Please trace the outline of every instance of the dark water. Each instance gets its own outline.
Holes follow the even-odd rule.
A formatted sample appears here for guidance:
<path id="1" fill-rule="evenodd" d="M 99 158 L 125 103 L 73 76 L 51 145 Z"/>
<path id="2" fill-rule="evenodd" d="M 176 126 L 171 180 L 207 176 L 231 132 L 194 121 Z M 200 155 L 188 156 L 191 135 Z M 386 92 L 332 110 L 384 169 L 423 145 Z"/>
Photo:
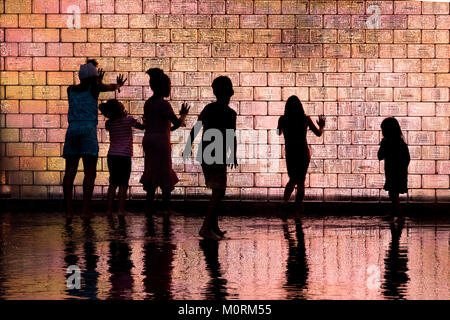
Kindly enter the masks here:
<path id="1" fill-rule="evenodd" d="M 220 225 L 228 231 L 227 239 L 217 242 L 201 240 L 197 235 L 202 218 L 184 216 L 156 217 L 152 220 L 139 215 L 110 219 L 101 215 L 88 222 L 77 218 L 68 226 L 61 214 L 14 214 L 0 214 L 0 299 L 248 299 L 450 299 L 449 249 L 450 221 L 425 221 L 406 219 L 405 223 L 393 225 L 377 217 L 356 217 L 352 218 L 332 217 L 317 218 L 305 217 L 300 224 L 286 223 L 276 218 L 250 217 L 223 217 Z M 72 273 L 66 273 L 69 266 L 78 266 L 80 270 L 81 289 L 68 289 L 67 284 Z"/>

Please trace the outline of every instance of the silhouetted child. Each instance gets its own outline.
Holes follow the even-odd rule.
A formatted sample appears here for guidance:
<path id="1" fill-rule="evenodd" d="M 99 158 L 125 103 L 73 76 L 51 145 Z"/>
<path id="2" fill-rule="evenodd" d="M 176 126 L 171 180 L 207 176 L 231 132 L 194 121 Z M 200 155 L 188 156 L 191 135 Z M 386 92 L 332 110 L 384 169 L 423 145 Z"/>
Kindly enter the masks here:
<path id="1" fill-rule="evenodd" d="M 381 128 L 383 136 L 378 153 L 378 160 L 384 160 L 385 176 L 385 181 L 384 190 L 388 191 L 390 200 L 392 201 L 393 209 L 392 215 L 401 215 L 399 204 L 399 194 L 407 192 L 407 185 L 408 167 L 410 160 L 410 156 L 408 148 L 403 139 L 402 131 L 398 122 L 395 118 L 390 117 L 383 120 L 381 124 Z"/>
<path id="2" fill-rule="evenodd" d="M 190 107 L 185 103 L 182 104 L 179 117 L 176 116 L 171 105 L 166 99 L 170 96 L 171 88 L 171 82 L 169 77 L 160 68 L 151 68 L 146 72 L 150 77 L 149 84 L 154 94 L 145 102 L 144 109 L 144 118 L 145 134 L 142 142 L 145 156 L 144 171 L 140 180 L 147 194 L 146 198 L 147 202 L 147 214 L 152 211 L 156 188 L 160 187 L 162 191 L 163 205 L 166 213 L 170 212 L 169 203 L 171 193 L 174 189 L 176 184 L 179 180 L 172 167 L 170 132 L 175 130 L 184 125 L 185 118 L 189 111 Z"/>
<path id="3" fill-rule="evenodd" d="M 285 207 L 296 185 L 297 186 L 296 201 L 297 207 L 296 209 L 297 219 L 303 210 L 303 200 L 305 192 L 305 179 L 310 160 L 310 151 L 308 145 L 306 136 L 308 128 L 313 131 L 316 136 L 321 136 L 325 125 L 325 119 L 322 114 L 317 122 L 319 128 L 314 124 L 310 117 L 305 114 L 301 101 L 295 96 L 290 96 L 286 102 L 284 115 L 279 118 L 278 125 L 278 135 L 283 134 L 285 142 L 286 162 L 289 179 L 284 192 L 284 203 Z"/>
<path id="4" fill-rule="evenodd" d="M 236 138 L 235 134 L 237 113 L 228 106 L 230 99 L 234 93 L 232 82 L 228 77 L 220 76 L 213 80 L 212 86 L 213 92 L 218 101 L 209 104 L 203 109 L 198 118 L 197 122 L 192 129 L 190 135 L 190 140 L 187 144 L 183 155 L 189 155 L 193 141 L 201 127 L 203 127 L 203 132 L 201 146 L 199 152 L 202 157 L 198 157 L 201 162 L 206 184 L 206 186 L 212 189 L 212 194 L 207 213 L 199 233 L 201 237 L 218 240 L 223 237 L 224 232 L 219 229 L 218 222 L 217 207 L 219 203 L 223 198 L 225 194 L 227 182 L 227 165 L 233 168 L 237 166 L 236 149 Z M 228 151 L 230 151 L 230 155 L 226 156 Z M 221 138 L 216 136 L 221 134 Z"/>
<path id="5" fill-rule="evenodd" d="M 72 204 L 73 186 L 78 167 L 79 161 L 82 157 L 84 169 L 82 215 L 86 216 L 90 215 L 89 209 L 94 187 L 98 154 L 97 128 L 98 116 L 98 99 L 100 92 L 119 90 L 124 84 L 126 80 L 123 75 L 118 75 L 116 84 L 105 84 L 102 82 L 104 74 L 101 68 L 97 70 L 98 62 L 92 59 L 80 66 L 79 74 L 80 84 L 67 87 L 67 94 L 69 103 L 68 118 L 69 125 L 66 133 L 63 154 L 65 161 L 65 173 L 63 181 L 63 188 L 64 194 L 66 215 L 68 219 L 71 219 L 73 211 Z"/>
<path id="6" fill-rule="evenodd" d="M 110 183 L 108 191 L 108 205 L 107 214 L 112 214 L 114 200 L 117 187 L 119 187 L 119 203 L 118 210 L 119 214 L 125 214 L 125 204 L 131 170 L 131 161 L 133 153 L 133 127 L 143 130 L 145 127 L 132 117 L 127 115 L 124 105 L 116 99 L 112 99 L 104 103 L 100 104 L 99 108 L 102 114 L 108 119 L 105 124 L 106 131 L 109 131 L 110 141 L 110 145 L 107 157 L 108 168 L 110 173 Z"/>

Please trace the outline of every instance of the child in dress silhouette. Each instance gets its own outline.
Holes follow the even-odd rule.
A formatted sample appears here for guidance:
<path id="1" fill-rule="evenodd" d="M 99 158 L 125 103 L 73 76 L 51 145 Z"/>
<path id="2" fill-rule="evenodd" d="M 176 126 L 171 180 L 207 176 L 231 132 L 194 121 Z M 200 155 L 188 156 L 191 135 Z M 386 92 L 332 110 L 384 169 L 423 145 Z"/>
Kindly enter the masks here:
<path id="1" fill-rule="evenodd" d="M 110 183 L 108 191 L 108 205 L 107 214 L 111 216 L 113 208 L 113 203 L 115 196 L 117 187 L 119 187 L 119 205 L 118 210 L 119 214 L 125 214 L 125 204 L 131 170 L 131 161 L 133 153 L 133 127 L 143 130 L 145 127 L 134 118 L 128 115 L 123 104 L 115 99 L 111 99 L 104 103 L 100 104 L 99 108 L 102 114 L 108 119 L 105 123 L 106 130 L 109 131 L 110 141 L 110 146 L 107 157 L 108 168 L 110 173 Z"/>
<path id="2" fill-rule="evenodd" d="M 381 124 L 381 128 L 383 136 L 378 153 L 378 160 L 384 160 L 385 176 L 385 181 L 384 190 L 388 191 L 390 200 L 392 201 L 392 206 L 393 210 L 392 215 L 397 216 L 401 216 L 399 204 L 399 194 L 407 192 L 407 185 L 408 167 L 410 160 L 410 154 L 406 143 L 404 142 L 402 132 L 398 122 L 394 117 L 390 117 L 383 120 Z"/>
<path id="3" fill-rule="evenodd" d="M 169 202 L 171 193 L 174 189 L 176 184 L 179 180 L 172 167 L 172 161 L 170 137 L 170 132 L 175 130 L 184 125 L 185 120 L 190 108 L 186 103 L 182 104 L 179 117 L 176 116 L 171 105 L 166 99 L 170 96 L 171 88 L 171 82 L 169 77 L 159 68 L 151 68 L 146 72 L 150 77 L 149 84 L 154 94 L 145 102 L 144 109 L 144 118 L 145 134 L 142 142 L 145 156 L 144 171 L 140 180 L 147 194 L 146 198 L 147 202 L 147 214 L 151 214 L 154 210 L 153 205 L 156 188 L 160 187 L 162 191 L 163 204 L 165 213 L 170 213 Z"/>

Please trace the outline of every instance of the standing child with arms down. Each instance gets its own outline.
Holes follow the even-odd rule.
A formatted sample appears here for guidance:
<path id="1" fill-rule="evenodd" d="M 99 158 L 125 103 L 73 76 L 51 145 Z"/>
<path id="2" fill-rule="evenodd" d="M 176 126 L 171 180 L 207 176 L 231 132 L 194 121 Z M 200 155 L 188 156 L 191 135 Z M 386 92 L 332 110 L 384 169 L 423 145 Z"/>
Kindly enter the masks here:
<path id="1" fill-rule="evenodd" d="M 140 129 L 144 129 L 143 125 L 138 122 L 132 117 L 128 115 L 123 104 L 114 98 L 104 103 L 100 104 L 99 108 L 102 114 L 108 119 L 105 124 L 105 128 L 109 132 L 110 140 L 110 146 L 107 157 L 108 168 L 110 173 L 110 183 L 108 191 L 108 205 L 107 214 L 111 216 L 113 208 L 113 203 L 115 196 L 117 187 L 119 187 L 119 205 L 118 210 L 119 214 L 125 214 L 125 204 L 131 170 L 133 150 L 133 127 Z"/>
<path id="2" fill-rule="evenodd" d="M 212 86 L 213 92 L 218 101 L 209 104 L 203 109 L 198 118 L 197 122 L 191 130 L 190 137 L 183 154 L 188 155 L 196 135 L 202 125 L 203 131 L 201 146 L 199 153 L 201 152 L 201 160 L 206 186 L 212 189 L 212 194 L 207 213 L 199 234 L 204 238 L 218 240 L 224 236 L 224 232 L 219 228 L 218 223 L 217 207 L 219 203 L 223 198 L 225 194 L 227 182 L 227 165 L 232 168 L 237 166 L 236 149 L 236 138 L 235 134 L 237 113 L 227 105 L 234 93 L 231 80 L 227 77 L 223 76 L 219 76 L 213 81 Z M 227 154 L 229 150 L 231 151 L 229 157 Z"/>
<path id="3" fill-rule="evenodd" d="M 383 136 L 378 153 L 378 160 L 384 160 L 385 176 L 385 181 L 384 190 L 388 191 L 390 200 L 392 201 L 392 207 L 393 211 L 392 215 L 397 216 L 401 215 L 399 204 L 399 194 L 407 192 L 407 185 L 408 167 L 410 160 L 410 154 L 406 143 L 404 142 L 402 132 L 398 122 L 394 117 L 390 117 L 383 120 L 381 124 L 381 128 Z"/>

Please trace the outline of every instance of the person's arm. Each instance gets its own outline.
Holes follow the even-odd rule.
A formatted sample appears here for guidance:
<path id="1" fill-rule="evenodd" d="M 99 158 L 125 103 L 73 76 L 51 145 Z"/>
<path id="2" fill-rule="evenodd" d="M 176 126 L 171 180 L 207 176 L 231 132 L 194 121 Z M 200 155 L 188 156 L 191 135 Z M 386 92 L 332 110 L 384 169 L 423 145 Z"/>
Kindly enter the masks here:
<path id="1" fill-rule="evenodd" d="M 106 120 L 105 123 L 105 129 L 108 131 L 110 131 L 110 120 Z"/>
<path id="2" fill-rule="evenodd" d="M 405 166 L 407 167 L 409 165 L 410 161 L 410 155 L 408 146 L 407 146 L 405 142 L 404 147 L 404 154 Z"/>
<path id="3" fill-rule="evenodd" d="M 282 117 L 280 117 L 278 121 L 277 132 L 278 135 L 281 135 L 283 133 L 282 124 Z"/>
<path id="4" fill-rule="evenodd" d="M 124 84 L 127 80 L 127 78 L 124 79 L 124 75 L 123 74 L 119 74 L 116 79 L 116 84 L 104 84 L 103 82 L 104 72 L 101 68 L 98 71 L 97 85 L 98 89 L 99 92 L 103 92 L 119 90 L 120 93 L 120 89 Z"/>
<path id="5" fill-rule="evenodd" d="M 185 160 L 189 158 L 192 154 L 192 145 L 197 135 L 200 131 L 202 127 L 201 114 L 200 114 L 196 122 L 192 128 L 189 134 L 188 140 L 186 144 L 185 148 L 183 152 L 183 157 Z"/>
<path id="6" fill-rule="evenodd" d="M 136 122 L 134 126 L 136 128 L 140 130 L 145 130 L 145 126 L 144 124 L 137 121 Z"/>
<path id="7" fill-rule="evenodd" d="M 173 125 L 170 130 L 173 131 L 174 131 L 180 127 L 185 125 L 185 119 L 190 109 L 190 107 L 185 103 L 183 103 L 181 108 L 180 111 L 180 116 L 178 119 L 172 109 L 170 113 L 169 114 L 169 119 L 172 123 Z"/>
<path id="8" fill-rule="evenodd" d="M 382 160 L 385 159 L 385 141 L 383 138 L 382 141 L 380 143 L 380 147 L 377 154 L 378 160 Z"/>
<path id="9" fill-rule="evenodd" d="M 230 166 L 232 167 L 230 168 L 237 168 L 238 164 L 237 157 L 237 146 L 236 129 L 236 119 L 237 115 L 235 113 L 234 115 L 233 127 L 234 133 L 234 155 L 233 153 L 234 160 L 234 164 Z"/>
<path id="10" fill-rule="evenodd" d="M 307 124 L 309 128 L 313 131 L 315 135 L 319 137 L 322 135 L 325 124 L 325 118 L 322 114 L 321 116 L 320 114 L 319 119 L 317 122 L 318 128 L 316 126 L 313 122 L 310 117 L 306 117 Z"/>
<path id="11" fill-rule="evenodd" d="M 145 127 L 142 123 L 138 122 L 138 120 L 133 117 L 129 117 L 131 118 L 131 126 L 138 129 L 143 130 L 145 129 Z"/>

